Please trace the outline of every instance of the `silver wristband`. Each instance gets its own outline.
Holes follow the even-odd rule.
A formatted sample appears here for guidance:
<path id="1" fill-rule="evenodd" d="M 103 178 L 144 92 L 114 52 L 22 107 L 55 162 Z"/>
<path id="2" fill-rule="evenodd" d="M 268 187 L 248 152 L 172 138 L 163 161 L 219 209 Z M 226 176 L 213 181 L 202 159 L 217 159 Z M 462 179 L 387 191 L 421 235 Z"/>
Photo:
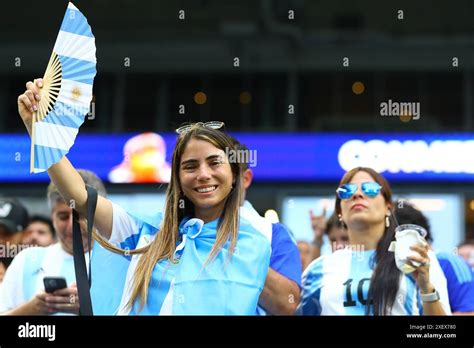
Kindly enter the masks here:
<path id="1" fill-rule="evenodd" d="M 434 290 L 432 293 L 424 294 L 420 294 L 422 302 L 425 303 L 435 302 L 441 299 L 440 298 L 438 291 L 435 289 Z"/>

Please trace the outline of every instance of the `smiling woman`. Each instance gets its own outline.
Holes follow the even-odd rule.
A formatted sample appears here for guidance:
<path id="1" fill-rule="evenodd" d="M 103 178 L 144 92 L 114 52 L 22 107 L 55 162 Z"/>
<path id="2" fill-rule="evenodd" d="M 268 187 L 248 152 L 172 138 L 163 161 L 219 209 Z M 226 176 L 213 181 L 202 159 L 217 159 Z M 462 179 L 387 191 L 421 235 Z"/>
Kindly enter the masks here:
<path id="1" fill-rule="evenodd" d="M 100 276 L 94 276 L 91 290 L 94 309 L 98 303 L 103 314 L 255 314 L 259 297 L 264 285 L 270 261 L 270 242 L 261 231 L 261 226 L 267 224 L 262 217 L 253 217 L 249 220 L 240 217 L 239 208 L 242 196 L 240 164 L 235 162 L 229 163 L 226 153 L 229 149 L 235 150 L 232 140 L 218 128 L 223 127 L 223 122 L 208 122 L 183 126 L 176 130 L 179 134 L 172 158 L 171 180 L 168 187 L 164 212 L 148 217 L 131 214 L 102 196 L 98 196 L 94 224 L 100 234 L 93 235 L 102 247 L 95 244 L 92 256 L 92 269 L 100 269 Z M 48 169 L 48 174 L 67 203 L 73 201 L 77 212 L 87 215 L 87 193 L 83 180 L 65 156 L 60 161 Z M 32 107 L 41 100 L 40 91 L 43 85 L 42 79 L 27 83 L 27 91 L 18 98 L 19 113 L 27 129 L 31 133 Z"/>
<path id="2" fill-rule="evenodd" d="M 108 242 L 99 241 L 106 249 L 126 256 L 133 254 L 130 262 L 117 261 L 102 251 L 95 252 L 92 259 L 93 268 L 107 269 L 109 273 L 126 271 L 126 280 L 111 290 L 104 278 L 93 277 L 92 296 L 103 300 L 98 306 L 99 314 L 255 314 L 259 295 L 263 287 L 268 268 L 270 248 L 268 239 L 255 228 L 256 222 L 239 218 L 239 207 L 241 198 L 240 167 L 237 163 L 229 163 L 224 150 L 233 145 L 224 133 L 201 124 L 196 124 L 180 134 L 173 154 L 171 180 L 168 189 L 164 214 L 159 214 L 153 217 L 141 217 L 127 213 L 114 204 L 112 233 Z"/>

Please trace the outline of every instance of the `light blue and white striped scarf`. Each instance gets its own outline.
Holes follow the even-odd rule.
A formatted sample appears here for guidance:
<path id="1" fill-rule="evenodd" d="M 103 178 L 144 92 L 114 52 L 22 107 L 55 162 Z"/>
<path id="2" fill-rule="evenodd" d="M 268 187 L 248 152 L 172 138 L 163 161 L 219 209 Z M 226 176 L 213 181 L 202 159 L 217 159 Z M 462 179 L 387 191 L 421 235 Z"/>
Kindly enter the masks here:
<path id="1" fill-rule="evenodd" d="M 218 220 L 204 224 L 200 219 L 184 219 L 180 226 L 181 242 L 177 245 L 175 256 L 180 259 L 178 264 L 173 264 L 166 260 L 161 260 L 154 268 L 149 288 L 148 301 L 139 314 L 137 302 L 130 311 L 125 308 L 129 295 L 131 281 L 139 256 L 125 257 L 109 252 L 95 244 L 92 256 L 92 284 L 91 293 L 95 314 L 113 314 L 150 315 L 167 314 L 190 315 L 255 315 L 259 297 L 264 285 L 269 266 L 271 248 L 269 240 L 256 228 L 262 221 L 255 221 L 251 218 L 240 217 L 238 241 L 232 257 L 228 263 L 228 242 L 212 262 L 203 267 L 215 242 Z M 133 216 L 140 229 L 119 245 L 123 248 L 138 248 L 150 242 L 159 231 L 162 215 L 158 214 L 152 219 Z"/>

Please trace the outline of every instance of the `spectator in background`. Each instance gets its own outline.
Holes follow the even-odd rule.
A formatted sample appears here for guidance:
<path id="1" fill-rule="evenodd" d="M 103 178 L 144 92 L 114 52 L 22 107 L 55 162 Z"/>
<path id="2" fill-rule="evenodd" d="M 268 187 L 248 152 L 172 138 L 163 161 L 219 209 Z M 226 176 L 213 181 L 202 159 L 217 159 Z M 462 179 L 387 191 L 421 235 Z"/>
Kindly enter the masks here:
<path id="1" fill-rule="evenodd" d="M 21 243 L 23 235 L 23 231 L 28 222 L 28 213 L 26 209 L 18 200 L 11 198 L 0 198 L 0 245 L 4 245 L 6 248 L 9 245 L 18 245 Z"/>
<path id="2" fill-rule="evenodd" d="M 28 219 L 28 213 L 26 209 L 18 200 L 11 198 L 0 198 L 0 283 L 2 283 L 5 272 L 11 263 L 14 256 L 18 253 L 21 246 L 20 244 L 22 239 L 24 227 L 26 226 Z"/>
<path id="3" fill-rule="evenodd" d="M 293 315 L 299 302 L 302 270 L 300 258 L 297 245 L 290 231 L 282 223 L 273 223 L 270 228 L 269 235 L 271 242 L 271 249 L 270 268 L 265 283 L 264 288 L 259 299 L 259 306 L 257 314 L 283 315 Z M 245 200 L 246 190 L 250 187 L 253 177 L 253 173 L 249 166 L 248 160 L 243 160 L 239 162 L 242 168 L 242 175 L 243 195 L 241 204 L 249 213 L 258 215 L 251 203 Z M 235 139 L 233 139 L 236 150 L 243 155 L 244 159 L 249 159 L 249 149 Z"/>
<path id="4" fill-rule="evenodd" d="M 466 240 L 458 246 L 458 255 L 462 257 L 470 266 L 472 271 L 474 271 L 474 240 Z"/>
<path id="5" fill-rule="evenodd" d="M 333 251 L 344 248 L 345 246 L 349 244 L 349 239 L 347 231 L 339 220 L 335 213 L 332 214 L 328 220 L 326 217 L 326 208 L 324 207 L 321 215 L 315 215 L 313 210 L 309 210 L 312 232 L 313 230 L 313 239 L 311 244 L 305 241 L 298 241 L 298 248 L 300 253 L 303 270 L 314 260 L 321 256 L 322 248 L 324 241 L 324 236 L 326 233 L 330 243 L 332 252 Z"/>
<path id="6" fill-rule="evenodd" d="M 321 215 L 315 215 L 311 209 L 310 212 L 311 225 L 313 232 L 313 238 L 310 262 L 321 256 L 321 250 L 323 243 L 323 237 L 326 232 L 331 245 L 332 251 L 345 248 L 349 243 L 349 238 L 347 230 L 345 229 L 334 212 L 329 219 L 326 219 L 326 209 L 324 208 Z"/>
<path id="7" fill-rule="evenodd" d="M 467 263 L 460 257 L 451 253 L 435 251 L 436 256 L 447 280 L 449 302 L 453 314 L 474 314 L 474 280 L 473 275 Z M 430 231 L 430 227 L 427 218 L 417 209 L 412 205 L 404 201 L 403 204 L 397 205 L 395 212 L 396 217 L 400 225 L 405 224 L 415 224 L 424 228 L 427 232 L 426 240 L 430 245 L 433 241 Z"/>
<path id="8" fill-rule="evenodd" d="M 56 242 L 55 230 L 51 220 L 42 216 L 36 215 L 31 217 L 24 231 L 23 236 L 22 244 L 33 246 L 40 246 L 45 247 Z"/>
<path id="9" fill-rule="evenodd" d="M 313 239 L 310 248 L 310 252 L 309 263 L 321 256 L 321 249 L 323 244 L 324 234 L 326 233 L 327 229 L 326 207 L 324 207 L 322 212 L 319 216 L 314 214 L 313 210 L 309 210 L 311 225 L 313 232 Z"/>
<path id="10" fill-rule="evenodd" d="M 19 253 L 5 274 L 4 281 L 0 290 L 0 313 L 7 315 L 44 315 L 60 313 L 78 314 L 79 307 L 73 258 L 72 225 L 72 210 L 62 197 L 54 184 L 50 183 L 47 190 L 47 195 L 53 223 L 59 242 L 46 247 L 36 247 L 28 248 Z M 44 292 L 43 278 L 47 276 L 64 277 L 68 285 L 65 289 L 57 290 L 50 295 Z M 82 170 L 77 170 L 86 184 L 95 188 L 102 197 L 106 195 L 105 187 L 100 179 L 93 172 Z M 80 216 L 79 221 L 82 234 L 86 259 L 88 259 L 87 227 L 84 217 Z"/>
<path id="11" fill-rule="evenodd" d="M 7 269 L 11 263 L 13 259 L 12 257 L 0 257 L 0 287 Z"/>
<path id="12" fill-rule="evenodd" d="M 303 241 L 299 241 L 298 240 L 297 245 L 300 255 L 302 270 L 304 271 L 308 265 L 312 262 L 313 258 L 312 257 L 313 252 L 312 247 L 309 242 Z"/>

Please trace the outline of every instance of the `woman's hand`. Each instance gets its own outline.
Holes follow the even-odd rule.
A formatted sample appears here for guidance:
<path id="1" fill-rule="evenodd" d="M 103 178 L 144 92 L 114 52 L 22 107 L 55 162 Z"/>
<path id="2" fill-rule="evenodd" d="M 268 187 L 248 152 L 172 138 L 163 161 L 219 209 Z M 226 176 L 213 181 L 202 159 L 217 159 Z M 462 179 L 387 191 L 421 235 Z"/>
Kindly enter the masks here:
<path id="1" fill-rule="evenodd" d="M 35 79 L 34 82 L 28 81 L 26 84 L 26 91 L 18 97 L 18 111 L 29 133 L 31 134 L 31 129 L 33 113 L 38 110 L 38 103 L 41 99 L 41 95 L 40 91 L 43 86 L 43 82 L 42 79 Z"/>
<path id="2" fill-rule="evenodd" d="M 412 273 L 420 289 L 421 293 L 431 293 L 434 291 L 434 287 L 430 282 L 429 274 L 430 260 L 428 253 L 428 245 L 423 245 L 419 244 L 411 247 L 412 250 L 416 251 L 420 255 L 408 257 L 408 260 L 417 262 L 421 265 Z M 416 266 L 412 264 L 414 267 Z"/>

